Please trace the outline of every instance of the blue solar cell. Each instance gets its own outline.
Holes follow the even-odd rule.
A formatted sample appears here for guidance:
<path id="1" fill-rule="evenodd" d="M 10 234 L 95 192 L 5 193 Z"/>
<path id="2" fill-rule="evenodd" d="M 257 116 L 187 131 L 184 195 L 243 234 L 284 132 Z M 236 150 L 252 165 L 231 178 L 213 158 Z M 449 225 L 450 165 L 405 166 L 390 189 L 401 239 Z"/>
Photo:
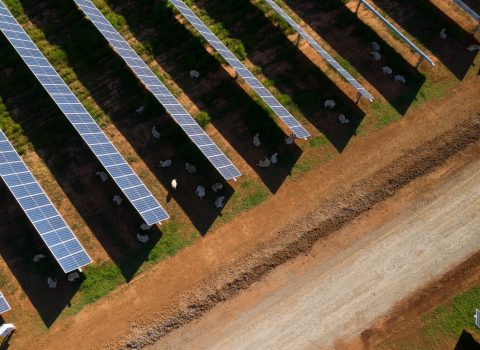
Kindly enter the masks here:
<path id="1" fill-rule="evenodd" d="M 52 231 L 50 232 L 44 233 L 42 236 L 43 240 L 45 241 L 48 246 L 52 246 L 60 243 L 64 240 L 58 235 L 57 231 Z"/>
<path id="2" fill-rule="evenodd" d="M 52 97 L 57 104 L 69 104 L 76 105 L 78 109 L 80 107 L 80 113 L 82 112 L 81 107 L 81 106 L 78 106 L 77 99 L 73 96 L 69 94 L 61 95 L 58 94 L 53 96 Z"/>
<path id="3" fill-rule="evenodd" d="M 9 189 L 49 249 L 53 252 L 51 248 L 53 244 L 61 243 L 61 239 L 55 234 L 41 235 L 52 230 L 53 234 L 57 228 L 61 228 L 69 232 L 69 239 L 76 241 L 81 248 L 81 246 L 48 198 L 38 184 L 13 147 L 8 141 L 3 133 L 0 130 L 0 159 L 13 161 L 13 163 L 5 163 L 5 165 L 10 165 L 10 169 L 3 169 L 8 171 L 0 174 Z M 81 265 L 76 264 L 70 269 L 66 268 L 59 260 L 60 265 L 66 273 L 79 268 L 91 262 L 91 260 L 85 252 L 84 253 L 87 258 Z M 22 172 L 13 173 L 6 175 L 13 169 L 22 170 Z"/>
<path id="4" fill-rule="evenodd" d="M 152 92 L 160 103 L 164 106 L 166 110 L 172 117 L 182 128 L 197 146 L 200 146 L 192 136 L 201 134 L 206 138 L 210 139 L 200 127 L 199 128 L 194 119 L 190 117 L 188 113 L 145 63 L 141 60 L 133 49 L 128 44 L 117 32 L 113 26 L 97 11 L 92 11 L 95 7 L 93 3 L 89 0 L 74 0 L 78 6 L 103 35 L 114 49 L 124 60 L 147 88 Z M 186 123 L 191 124 L 192 127 L 182 127 Z M 236 177 L 241 176 L 237 169 Z M 214 144 L 211 140 L 207 144 Z M 204 154 L 207 158 L 209 154 Z"/>
<path id="5" fill-rule="evenodd" d="M 177 103 L 177 100 L 172 96 L 166 96 L 160 95 L 159 97 L 158 95 L 158 100 L 163 104 L 172 104 L 172 105 Z"/>
<path id="6" fill-rule="evenodd" d="M 53 231 L 56 229 L 51 221 L 51 219 L 45 219 L 33 223 L 33 224 L 39 233 L 40 232 L 41 234 Z"/>
<path id="7" fill-rule="evenodd" d="M 75 239 L 75 237 L 72 231 L 67 227 L 63 228 L 61 228 L 56 230 L 55 232 L 56 234 L 62 242 L 69 241 Z"/>
<path id="8" fill-rule="evenodd" d="M 4 163 L 0 164 L 0 175 L 3 176 L 15 173 L 26 171 L 26 169 L 23 163 L 21 162 L 14 162 L 10 163 Z"/>
<path id="9" fill-rule="evenodd" d="M 12 187 L 10 187 L 10 189 L 13 194 L 17 199 L 20 198 L 28 196 L 32 196 L 37 194 L 41 194 L 42 192 L 38 184 L 34 183 L 35 184 L 27 184 L 19 185 Z"/>
<path id="10" fill-rule="evenodd" d="M 145 212 L 142 214 L 146 217 L 150 219 L 148 220 L 155 221 L 156 219 L 157 223 L 159 221 L 165 220 L 165 213 L 157 209 L 153 209 L 153 210 Z"/>
<path id="11" fill-rule="evenodd" d="M 293 127 L 290 129 L 294 130 L 294 134 L 301 138 L 304 137 L 306 137 L 306 134 L 301 134 L 304 132 L 305 132 L 303 128 Z"/>
<path id="12" fill-rule="evenodd" d="M 188 126 L 183 126 L 183 128 L 190 136 L 193 135 L 204 135 L 203 129 L 202 129 L 197 125 L 186 125 Z"/>
<path id="13" fill-rule="evenodd" d="M 109 144 L 105 144 L 91 145 L 91 147 L 94 152 L 97 156 L 108 154 L 112 154 L 116 153 L 116 150 L 112 144 L 108 143 Z"/>
<path id="14" fill-rule="evenodd" d="M 5 152 L 1 154 L 0 155 L 0 163 L 4 163 L 13 162 L 20 160 L 16 152 Z"/>
<path id="15" fill-rule="evenodd" d="M 68 250 L 63 243 L 61 243 L 51 247 L 51 250 L 56 259 L 59 260 L 70 255 L 70 254 Z"/>
<path id="16" fill-rule="evenodd" d="M 214 163 L 217 167 L 221 168 L 219 167 L 229 166 L 229 164 L 226 160 L 225 156 L 221 155 L 219 156 L 217 156 L 209 158 L 213 164 Z"/>
<path id="17" fill-rule="evenodd" d="M 16 47 L 30 49 L 35 49 L 35 46 L 30 42 L 22 40 L 17 39 L 12 36 L 11 41 Z"/>
<path id="18" fill-rule="evenodd" d="M 57 104 L 58 106 L 64 114 L 68 114 L 73 113 L 77 114 L 83 112 L 81 108 L 78 107 L 78 105 L 68 104 Z"/>
<path id="19" fill-rule="evenodd" d="M 109 153 L 118 155 L 119 160 L 117 164 L 123 164 L 121 172 L 115 167 L 115 174 L 110 174 L 122 191 L 125 189 L 121 185 L 127 181 L 117 179 L 116 175 L 121 174 L 120 177 L 127 173 L 129 178 L 128 184 L 134 183 L 145 186 L 110 142 L 82 105 L 55 71 L 39 50 L 27 35 L 23 29 L 8 11 L 3 3 L 0 0 L 0 9 L 5 14 L 0 20 L 9 23 L 8 27 L 4 26 L 0 28 L 11 44 L 24 60 L 35 75 L 74 127 L 97 157 Z M 4 171 L 2 175 L 8 174 L 12 171 L 17 171 L 14 164 L 0 169 Z M 96 24 L 104 27 L 108 22 L 101 15 L 97 14 L 94 20 L 107 23 L 106 24 Z M 16 32 L 24 34 L 25 40 L 18 40 Z M 157 209 L 163 211 L 159 203 L 156 201 Z M 157 222 L 145 222 L 150 225 Z M 32 205 L 31 201 L 25 204 Z M 142 213 L 136 208 L 140 215 Z M 169 217 L 165 212 L 164 216 Z M 134 54 L 129 54 L 136 58 Z M 130 178 L 136 178 L 135 181 Z M 115 34 L 115 30 L 111 31 Z"/>
<path id="20" fill-rule="evenodd" d="M 266 89 L 261 84 L 255 77 L 228 49 L 201 21 L 188 7 L 183 1 L 179 0 L 169 0 L 182 14 L 202 35 L 226 60 L 262 99 L 266 97 L 273 98 L 273 95 Z M 297 122 L 295 126 L 296 131 L 301 130 L 300 134 L 309 136 L 309 133 Z M 283 116 L 288 116 L 293 118 L 287 110 L 281 107 L 284 111 L 280 114 L 274 110 L 278 117 L 283 120 Z M 288 125 L 291 130 L 293 125 Z M 271 108 L 272 106 L 265 101 Z"/>
<path id="21" fill-rule="evenodd" d="M 191 116 L 187 114 L 183 115 L 181 114 L 177 114 L 176 117 L 177 122 L 181 125 L 192 125 L 196 124 L 196 122 Z M 212 142 L 210 138 L 206 135 L 202 135 L 206 138 L 210 140 L 209 142 Z"/>
<path id="22" fill-rule="evenodd" d="M 117 154 L 115 153 L 116 154 L 102 155 L 98 157 L 101 162 L 104 166 L 109 166 L 123 163 L 123 158 Z"/>
<path id="23" fill-rule="evenodd" d="M 50 75 L 55 74 L 54 70 L 50 67 L 38 66 L 32 66 L 31 68 L 35 75 Z"/>
<path id="24" fill-rule="evenodd" d="M 79 264 L 75 258 L 72 256 L 70 255 L 63 258 L 57 260 L 64 270 L 68 271 L 72 271 L 76 269 L 75 267 L 79 265 Z"/>
<path id="25" fill-rule="evenodd" d="M 57 94 L 69 94 L 70 92 L 67 86 L 65 85 L 44 85 L 44 87 L 48 93 L 52 96 L 54 96 Z"/>
<path id="26" fill-rule="evenodd" d="M 202 145 L 206 145 L 210 144 L 210 140 L 209 138 L 204 136 L 205 135 L 195 135 L 197 136 L 192 136 L 193 141 L 199 145 L 202 146 Z"/>
<path id="27" fill-rule="evenodd" d="M 57 215 L 58 215 L 58 213 L 55 208 L 51 205 L 48 205 L 44 207 L 38 207 L 30 209 L 25 211 L 32 222 L 34 222 L 53 217 Z"/>
<path id="28" fill-rule="evenodd" d="M 48 76 L 38 75 L 37 77 L 39 81 L 43 84 L 48 85 L 57 85 L 62 84 L 63 81 L 57 76 Z"/>
<path id="29" fill-rule="evenodd" d="M 235 169 L 233 169 L 229 166 L 227 166 L 219 169 L 219 170 L 223 175 L 225 177 L 234 177 L 235 175 Z"/>
<path id="30" fill-rule="evenodd" d="M 213 145 L 200 146 L 202 147 L 200 147 L 202 151 L 205 154 L 209 157 L 215 156 L 222 155 L 222 154 L 218 148 L 217 146 L 212 144 Z"/>
<path id="31" fill-rule="evenodd" d="M 129 176 L 122 177 L 116 180 L 121 188 L 127 189 L 128 188 L 142 185 L 142 184 L 138 177 L 133 175 L 129 175 Z"/>
<path id="32" fill-rule="evenodd" d="M 153 73 L 152 72 L 150 69 L 142 66 L 137 66 L 135 67 L 131 67 L 131 68 L 134 72 L 135 73 L 139 76 L 152 76 Z"/>
<path id="33" fill-rule="evenodd" d="M 82 113 L 78 113 L 80 114 L 69 114 L 69 116 L 68 116 L 72 124 L 86 123 L 90 123 L 91 121 L 91 119 L 89 115 Z"/>
<path id="34" fill-rule="evenodd" d="M 74 254 L 82 250 L 82 248 L 78 241 L 74 240 L 69 240 L 71 241 L 65 241 L 64 244 L 70 254 Z"/>
<path id="35" fill-rule="evenodd" d="M 158 85 L 156 86 L 150 86 L 149 89 L 155 96 L 158 95 L 168 95 L 169 93 L 169 91 L 163 86 Z"/>
<path id="36" fill-rule="evenodd" d="M 10 151 L 11 147 L 9 143 L 6 141 L 0 141 L 0 151 L 3 152 Z"/>
<path id="37" fill-rule="evenodd" d="M 138 187 L 136 187 L 128 189 L 125 190 L 125 193 L 128 199 L 131 201 L 148 196 L 151 194 L 142 187 L 140 186 Z"/>
<path id="38" fill-rule="evenodd" d="M 7 301 L 3 294 L 3 293 L 0 292 L 0 314 L 2 314 L 10 310 L 11 309 L 10 306 Z"/>
<path id="39" fill-rule="evenodd" d="M 97 124 L 93 123 L 88 123 L 90 124 L 74 124 L 75 129 L 80 133 L 83 134 L 90 134 L 103 133 L 99 126 Z"/>
<path id="40" fill-rule="evenodd" d="M 109 139 L 107 138 L 105 134 L 101 133 L 99 134 L 90 134 L 82 135 L 82 137 L 85 141 L 86 143 L 90 145 L 90 147 L 93 147 L 93 145 L 101 144 L 105 144 L 110 143 Z"/>
<path id="41" fill-rule="evenodd" d="M 90 258 L 89 257 L 84 250 L 76 253 L 75 252 L 72 256 L 74 259 L 77 265 L 85 265 Z M 168 219 L 168 215 L 166 215 L 165 211 L 161 210 L 158 211 L 163 213 L 163 217 L 159 219 L 152 220 L 152 222 L 160 222 L 165 220 Z"/>
<path id="42" fill-rule="evenodd" d="M 121 165 L 112 165 L 108 166 L 108 170 L 111 175 L 117 177 L 119 177 L 132 174 L 131 173 L 130 168 L 128 165 L 124 164 L 119 164 Z"/>
<path id="43" fill-rule="evenodd" d="M 138 57 L 136 58 L 122 57 L 127 63 L 130 67 L 145 67 L 145 65 L 143 61 L 139 58 Z M 168 91 L 167 89 L 163 87 L 162 92 L 165 91 L 169 92 Z M 102 34 L 104 34 L 103 31 Z M 157 88 L 160 89 L 162 88 Z"/>
<path id="44" fill-rule="evenodd" d="M 32 194 L 32 195 L 21 198 L 16 198 L 23 210 L 25 210 L 33 208 L 37 206 L 39 206 L 46 205 L 50 203 L 47 197 L 42 193 L 40 194 Z M 10 189 L 14 194 L 14 189 L 10 187 Z"/>
<path id="45" fill-rule="evenodd" d="M 153 209 L 155 208 L 154 203 L 155 201 L 153 197 L 151 196 L 149 196 L 147 197 L 135 200 L 136 205 L 138 205 L 141 209 L 142 212 L 148 211 Z"/>

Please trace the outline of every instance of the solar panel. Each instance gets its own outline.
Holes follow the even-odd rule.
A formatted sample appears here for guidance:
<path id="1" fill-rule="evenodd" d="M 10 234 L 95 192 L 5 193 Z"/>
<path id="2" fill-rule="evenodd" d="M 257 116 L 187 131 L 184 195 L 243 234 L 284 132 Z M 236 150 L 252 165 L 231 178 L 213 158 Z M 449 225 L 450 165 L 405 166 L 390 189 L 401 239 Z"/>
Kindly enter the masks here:
<path id="1" fill-rule="evenodd" d="M 423 59 L 430 63 L 430 64 L 434 66 L 436 64 L 421 50 L 409 39 L 402 33 L 383 16 L 374 8 L 368 3 L 364 0 L 359 0 L 359 2 L 358 7 L 362 4 L 370 11 L 376 16 L 396 34 L 402 38 L 409 46 L 421 56 L 421 59 Z"/>
<path id="2" fill-rule="evenodd" d="M 475 324 L 479 329 L 480 327 L 480 310 L 478 309 L 476 309 L 475 316 Z"/>
<path id="3" fill-rule="evenodd" d="M 281 8 L 272 0 L 265 0 L 280 16 L 298 32 L 300 36 L 304 38 L 336 71 L 354 87 L 359 93 L 370 101 L 374 101 L 374 97 L 354 78 L 328 53 L 298 24 Z"/>
<path id="4" fill-rule="evenodd" d="M 169 0 L 215 49 L 236 71 L 245 81 L 262 99 L 273 111 L 288 127 L 298 138 L 308 138 L 310 135 L 299 123 L 279 102 L 234 55 L 193 12 L 188 7 L 182 0 Z"/>
<path id="5" fill-rule="evenodd" d="M 214 143 L 171 93 L 137 54 L 90 0 L 73 0 L 77 5 L 97 28 L 118 54 L 123 58 L 126 63 L 142 82 L 154 95 L 172 117 L 226 180 L 234 179 L 242 174 L 239 171 Z M 220 167 L 215 165 L 212 161 L 213 158 L 223 160 Z"/>
<path id="6" fill-rule="evenodd" d="M 152 225 L 158 222 L 168 219 L 168 215 L 127 163 L 76 97 L 50 64 L 5 6 L 0 0 L 0 29 L 46 90 L 104 167 L 147 224 Z"/>
<path id="7" fill-rule="evenodd" d="M 0 129 L 0 176 L 3 180 L 28 218 L 63 270 L 66 273 L 76 270 L 92 262 L 92 261 L 80 243 L 51 202 L 2 131 Z"/>
<path id="8" fill-rule="evenodd" d="M 478 14 L 461 0 L 452 0 L 467 13 L 480 23 L 480 15 Z M 477 26 L 476 31 L 478 28 Z"/>
<path id="9" fill-rule="evenodd" d="M 0 314 L 2 314 L 10 310 L 11 308 L 4 296 L 2 292 L 0 290 Z"/>

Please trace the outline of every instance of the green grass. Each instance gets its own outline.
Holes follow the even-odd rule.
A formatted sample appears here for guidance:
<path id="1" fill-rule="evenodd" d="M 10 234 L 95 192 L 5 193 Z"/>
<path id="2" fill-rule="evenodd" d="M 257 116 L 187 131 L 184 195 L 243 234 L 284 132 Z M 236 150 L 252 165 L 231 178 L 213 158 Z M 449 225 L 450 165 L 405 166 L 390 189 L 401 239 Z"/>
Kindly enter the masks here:
<path id="1" fill-rule="evenodd" d="M 222 216 L 217 219 L 215 226 L 229 221 L 243 211 L 256 207 L 268 198 L 270 194 L 267 188 L 257 180 L 251 179 L 242 179 L 240 183 L 240 190 L 234 192 L 228 203 L 228 205 L 222 213 Z"/>
<path id="2" fill-rule="evenodd" d="M 405 337 L 404 332 L 399 332 L 391 338 L 384 341 L 378 345 L 378 349 L 412 349 L 433 350 L 445 348 L 452 349 L 456 343 L 463 330 L 465 329 L 472 333 L 478 339 L 480 339 L 480 331 L 475 327 L 473 316 L 476 308 L 480 308 L 480 283 L 476 286 L 456 295 L 453 299 L 443 304 L 438 306 L 422 315 L 420 325 L 414 329 L 407 329 L 409 335 Z"/>
<path id="3" fill-rule="evenodd" d="M 374 101 L 370 106 L 370 112 L 376 122 L 376 128 L 381 128 L 392 123 L 401 119 L 401 115 L 397 112 L 393 106 L 386 102 Z"/>
<path id="4" fill-rule="evenodd" d="M 326 148 L 329 146 L 330 142 L 325 135 L 321 134 L 323 135 L 314 136 L 310 137 L 309 140 L 309 146 L 312 148 Z"/>
<path id="5" fill-rule="evenodd" d="M 22 155 L 26 150 L 28 146 L 28 140 L 23 134 L 23 130 L 20 124 L 16 123 L 11 117 L 6 108 L 3 102 L 0 96 L 0 128 L 4 133 L 8 139 L 12 141 L 17 150 Z"/>
<path id="6" fill-rule="evenodd" d="M 153 34 L 133 47 L 147 63 L 152 62 L 155 56 L 162 54 L 165 47 L 180 45 L 189 53 L 186 57 L 179 57 L 179 63 L 185 70 L 197 68 L 204 74 L 217 67 L 218 61 L 225 62 L 216 54 L 214 59 L 205 51 L 198 33 L 184 37 L 173 17 L 172 8 L 166 1 L 157 1 L 147 19 L 126 13 L 122 15 L 114 13 L 103 0 L 95 0 L 101 10 L 116 28 L 126 36 L 131 37 L 130 26 L 134 26 L 136 21 L 145 21 L 158 31 L 160 39 Z M 76 72 L 89 72 L 94 67 L 97 56 L 109 48 L 105 46 L 99 51 L 86 52 L 72 40 L 57 46 L 47 41 L 42 30 L 34 26 L 28 26 L 28 33 L 99 124 L 103 127 L 112 123 L 112 119 L 91 100 L 89 91 L 79 82 Z M 112 262 L 106 262 L 85 268 L 86 279 L 72 302 L 72 306 L 64 312 L 62 316 L 74 314 L 87 305 L 109 294 L 112 290 L 126 282 L 120 267 L 128 267 L 130 260 L 126 259 L 117 266 Z M 192 243 L 199 235 L 190 223 L 185 223 L 185 217 L 172 215 L 172 219 L 161 227 L 163 236 L 151 249 L 136 274 L 143 272 L 149 267 L 170 256 Z M 229 221 L 242 212 L 256 207 L 271 196 L 267 187 L 257 178 L 242 177 L 239 181 L 239 185 L 211 229 Z M 296 180 L 306 173 L 332 159 L 335 153 L 329 140 L 323 134 L 311 138 L 300 146 L 304 152 L 291 170 L 291 179 Z M 318 108 L 319 103 L 317 93 L 306 90 L 293 98 L 276 90 L 275 85 L 279 82 L 262 76 L 262 67 L 257 66 L 252 70 L 274 94 L 282 104 L 302 122 L 306 120 L 299 107 L 310 109 Z M 389 103 L 377 101 L 367 107 L 367 114 L 357 136 L 366 136 L 369 130 L 380 128 L 399 120 L 401 116 Z M 245 32 L 243 41 L 232 36 L 223 23 L 216 22 L 203 10 L 196 10 L 197 14 L 220 37 L 240 60 L 247 59 L 247 41 L 258 40 L 254 33 Z M 436 74 L 443 78 L 438 80 L 427 73 L 426 80 L 412 106 L 417 107 L 429 100 L 443 97 L 457 83 L 443 70 Z M 248 90 L 250 104 L 245 109 L 246 126 L 254 130 L 269 116 L 277 122 L 277 118 L 261 99 Z M 29 141 L 23 134 L 22 127 L 11 118 L 0 98 L 0 126 L 14 143 L 20 153 L 29 148 Z M 457 330 L 459 325 L 466 320 L 453 317 L 447 326 L 434 321 L 434 316 L 426 320 L 429 332 L 447 329 Z M 218 115 L 228 115 L 235 109 L 222 110 L 220 105 L 214 113 L 199 112 L 195 118 L 203 128 Z M 6 0 L 7 5 L 22 24 L 28 21 L 20 0 Z M 99 35 L 93 33 L 94 29 L 81 22 L 81 26 L 87 28 L 81 33 L 72 32 L 80 41 L 97 43 Z M 254 2 L 287 34 L 292 34 L 291 28 L 280 18 L 259 2 Z M 157 116 L 159 105 L 152 99 L 146 98 L 140 103 L 145 106 L 144 115 Z M 170 82 L 167 74 L 154 67 L 155 73 L 169 88 L 178 97 L 182 91 Z M 58 168 L 70 166 L 69 156 L 58 156 L 47 165 Z M 320 2 L 325 11 L 334 10 L 343 5 L 338 0 L 327 0 Z M 112 68 L 122 76 L 122 80 L 127 86 L 134 79 L 131 74 L 120 70 L 113 63 Z M 358 73 L 346 59 L 335 58 L 357 78 Z M 336 25 L 351 25 L 357 18 L 348 14 L 343 22 L 337 21 Z M 125 155 L 130 163 L 141 161 L 135 155 Z M 370 40 L 373 31 L 361 25 L 365 31 L 366 40 Z M 436 311 L 443 318 L 450 309 Z M 33 1 L 29 0 L 24 3 L 27 8 Z M 261 133 L 267 139 L 268 129 Z M 73 189 L 82 193 L 83 188 L 79 187 Z M 229 16 L 242 16 L 238 12 Z M 132 110 L 139 107 L 139 105 L 130 106 Z M 31 100 L 36 101 L 38 96 L 32 96 Z M 131 255 L 132 261 L 139 258 Z M 75 71 L 71 66 L 75 61 Z M 272 124 L 265 123 L 270 129 Z M 278 50 L 287 50 L 280 46 Z"/>
<path id="7" fill-rule="evenodd" d="M 83 282 L 70 308 L 66 309 L 63 316 L 74 314 L 81 310 L 85 306 L 105 296 L 119 285 L 125 282 L 125 280 L 121 272 L 120 268 L 111 262 L 106 262 L 102 264 L 93 266 L 87 266 L 84 271 L 86 278 Z"/>
<path id="8" fill-rule="evenodd" d="M 251 183 L 253 185 L 248 187 L 253 187 L 253 191 L 251 188 L 251 192 L 248 195 L 241 199 L 240 209 L 241 211 L 251 209 L 255 207 L 264 201 L 268 196 L 268 192 L 263 188 L 259 186 L 258 186 L 253 182 L 246 182 L 243 184 L 247 183 Z"/>
<path id="9" fill-rule="evenodd" d="M 292 169 L 291 174 L 292 179 L 295 180 L 299 179 L 303 175 L 325 163 L 334 158 L 333 153 L 327 152 L 328 153 L 323 153 L 319 155 L 304 155 L 297 161 Z"/>
<path id="10" fill-rule="evenodd" d="M 442 74 L 443 78 L 440 80 L 435 79 L 430 72 L 426 73 L 426 79 L 420 90 L 415 98 L 413 102 L 412 107 L 417 107 L 423 104 L 428 101 L 440 99 L 444 97 L 453 89 L 458 85 L 459 81 L 449 72 L 443 67 L 438 67 L 436 73 L 438 76 L 438 70 L 443 70 Z"/>
<path id="11" fill-rule="evenodd" d="M 480 285 L 477 286 L 466 291 L 454 297 L 452 301 L 436 308 L 421 318 L 424 324 L 424 335 L 432 339 L 439 338 L 449 338 L 456 339 L 464 329 L 474 328 L 473 320 L 473 315 L 476 308 L 480 308 Z M 480 331 L 477 331 L 477 335 L 480 335 Z"/>
<path id="12" fill-rule="evenodd" d="M 124 284 L 126 281 L 119 266 L 111 262 L 105 262 L 100 264 L 87 266 L 84 272 L 86 278 L 80 287 L 78 292 L 72 302 L 70 307 L 63 312 L 62 317 L 74 314 L 81 310 L 85 306 L 98 300 L 107 295 L 118 286 Z M 162 237 L 151 250 L 146 260 L 141 267 L 135 274 L 135 276 L 146 270 L 149 266 L 153 265 L 166 258 L 174 255 L 180 250 L 191 244 L 198 236 L 195 232 L 184 238 L 181 233 L 181 224 L 170 221 L 162 226 Z M 126 265 L 130 264 L 127 259 L 122 265 Z"/>
<path id="13" fill-rule="evenodd" d="M 138 273 L 142 271 L 147 267 L 156 263 L 168 257 L 175 255 L 175 253 L 189 245 L 199 236 L 196 232 L 188 233 L 185 238 L 182 234 L 182 225 L 179 223 L 172 220 L 162 225 L 162 237 L 152 250 L 150 252 L 145 263 Z"/>

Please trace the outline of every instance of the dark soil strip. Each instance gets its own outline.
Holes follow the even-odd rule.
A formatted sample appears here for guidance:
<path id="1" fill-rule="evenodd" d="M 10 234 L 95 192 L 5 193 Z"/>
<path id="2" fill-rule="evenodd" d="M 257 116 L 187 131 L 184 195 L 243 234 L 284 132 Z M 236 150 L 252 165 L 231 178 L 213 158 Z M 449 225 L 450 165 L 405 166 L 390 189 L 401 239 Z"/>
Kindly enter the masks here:
<path id="1" fill-rule="evenodd" d="M 276 240 L 260 246 L 243 259 L 219 272 L 208 280 L 202 288 L 182 297 L 177 314 L 167 318 L 159 314 L 155 322 L 136 325 L 135 330 L 119 345 L 119 349 L 139 349 L 153 343 L 170 332 L 200 317 L 219 303 L 233 297 L 261 279 L 276 267 L 300 255 L 307 254 L 318 240 L 338 230 L 379 203 L 393 196 L 396 191 L 404 187 L 414 180 L 432 172 L 454 155 L 480 140 L 480 114 L 459 124 L 453 129 L 442 134 L 418 148 L 406 151 L 404 155 L 369 178 L 359 181 L 344 193 L 328 200 L 321 207 L 310 213 L 297 223 L 279 233 Z"/>

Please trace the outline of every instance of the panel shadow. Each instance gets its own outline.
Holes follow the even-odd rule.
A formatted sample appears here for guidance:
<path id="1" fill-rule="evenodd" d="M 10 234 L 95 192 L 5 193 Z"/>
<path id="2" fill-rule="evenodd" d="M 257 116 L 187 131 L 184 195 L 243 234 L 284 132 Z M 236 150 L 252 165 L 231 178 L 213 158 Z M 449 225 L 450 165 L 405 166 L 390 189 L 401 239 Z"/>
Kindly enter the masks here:
<path id="1" fill-rule="evenodd" d="M 277 27 L 257 8 L 248 0 L 229 0 L 220 2 L 211 0 L 198 1 L 198 5 L 207 12 L 209 16 L 226 27 L 233 37 L 238 38 L 243 42 L 248 58 L 257 66 L 261 67 L 263 73 L 282 93 L 290 96 L 295 104 L 310 122 L 330 140 L 340 153 L 354 135 L 358 126 L 364 118 L 364 112 L 341 90 L 300 50 L 289 40 L 281 30 Z M 322 106 L 327 99 L 334 99 L 337 105 L 334 110 L 327 110 Z M 339 124 L 338 117 L 341 113 L 345 114 L 352 122 L 347 126 Z"/>
<path id="2" fill-rule="evenodd" d="M 150 242 L 144 245 L 137 241 L 136 234 L 140 232 L 141 218 L 130 204 L 125 199 L 121 206 L 116 206 L 113 202 L 113 195 L 122 193 L 111 180 L 102 183 L 95 173 L 101 170 L 101 165 L 38 82 L 3 36 L 0 39 L 0 72 L 7 78 L 0 81 L 0 93 L 8 111 L 16 125 L 6 125 L 7 134 L 16 134 L 12 140 L 21 140 L 23 134 L 35 149 L 81 217 L 96 236 L 116 265 L 120 267 L 126 280 L 130 280 L 148 256 L 151 249 L 161 237 L 161 233 L 155 225 L 149 232 Z M 66 218 L 75 233 L 76 226 L 81 228 L 81 223 L 76 223 Z M 55 195 L 50 190 L 49 196 Z M 17 134 L 16 128 L 20 128 Z"/>
<path id="3" fill-rule="evenodd" d="M 67 278 L 46 247 L 22 210 L 1 179 L 0 181 L 0 252 L 8 267 L 19 283 L 22 289 L 38 312 L 45 325 L 49 328 L 64 309 L 68 307 L 73 297 L 77 292 L 84 280 L 84 276 L 73 282 L 69 282 Z M 49 289 L 47 282 L 49 276 L 59 281 L 56 289 Z M 37 254 L 43 254 L 47 257 L 37 263 L 33 263 L 33 257 Z M 15 308 L 14 300 L 10 300 L 10 305 Z"/>
<path id="4" fill-rule="evenodd" d="M 428 0 L 373 0 L 374 4 L 380 8 L 392 18 L 397 23 L 405 29 L 410 35 L 418 40 L 434 54 L 459 80 L 463 79 L 471 66 L 476 56 L 476 52 L 470 52 L 466 49 L 473 41 L 477 42 L 472 36 L 432 3 Z M 443 40 L 440 36 L 440 31 L 446 27 L 447 40 Z"/>
<path id="5" fill-rule="evenodd" d="M 149 96 L 123 62 L 109 47 L 95 28 L 84 17 L 73 2 L 62 2 L 52 7 L 47 1 L 39 5 L 30 1 L 23 1 L 29 18 L 40 28 L 49 42 L 58 46 L 67 53 L 69 65 L 74 71 L 78 79 L 87 89 L 91 97 L 106 114 L 114 117 L 113 122 L 135 151 L 133 158 L 139 157 L 157 177 L 166 189 L 170 190 L 172 178 L 176 178 L 179 184 L 177 191 L 171 191 L 166 198 L 167 202 L 174 198 L 200 232 L 205 233 L 211 226 L 220 213 L 209 196 L 201 207 L 195 194 L 195 189 L 200 184 L 209 187 L 217 182 L 223 182 L 220 176 L 191 142 L 188 138 L 166 113 L 159 103 Z M 233 194 L 232 187 L 225 183 L 221 194 L 225 197 L 225 204 Z M 198 171 L 193 175 L 186 173 L 184 167 L 186 162 L 194 163 Z M 174 165 L 167 169 L 158 167 L 159 160 L 172 159 Z M 151 129 L 155 125 L 162 135 L 161 139 L 157 141 L 151 136 Z M 142 104 L 145 110 L 141 115 L 135 112 Z M 42 13 L 49 13 L 51 17 L 47 19 Z"/>
<path id="6" fill-rule="evenodd" d="M 171 10 L 163 3 L 141 3 L 131 2 L 125 7 L 122 1 L 112 0 L 107 2 L 114 8 L 119 8 L 119 13 L 123 15 L 135 36 L 147 46 L 159 64 L 197 106 L 209 115 L 212 123 L 221 133 L 226 140 L 236 151 L 254 170 L 272 193 L 275 193 L 289 175 L 293 167 L 301 154 L 301 149 L 295 144 L 287 146 L 284 141 L 286 136 L 264 108 L 255 102 L 222 67 L 220 63 L 205 50 L 202 39 L 195 36 L 176 20 Z M 270 156 L 274 153 L 279 153 L 279 163 L 274 167 L 262 169 L 257 166 L 257 162 L 266 156 Z M 256 132 L 260 134 L 262 145 L 258 147 L 253 146 L 252 140 Z M 200 71 L 202 76 L 198 79 L 192 79 L 188 73 L 194 69 Z"/>
<path id="7" fill-rule="evenodd" d="M 324 40 L 345 60 L 349 62 L 358 72 L 362 76 L 402 115 L 404 115 L 413 102 L 426 78 L 414 67 L 410 64 L 372 29 L 362 21 L 346 7 L 342 0 L 318 1 L 302 0 L 298 1 L 286 0 L 287 4 Z M 383 75 L 382 66 L 389 66 L 395 74 L 403 75 L 408 83 L 402 84 L 394 81 L 391 77 Z M 380 44 L 382 57 L 381 61 L 376 62 L 370 53 L 372 49 L 371 42 L 376 42 Z"/>

